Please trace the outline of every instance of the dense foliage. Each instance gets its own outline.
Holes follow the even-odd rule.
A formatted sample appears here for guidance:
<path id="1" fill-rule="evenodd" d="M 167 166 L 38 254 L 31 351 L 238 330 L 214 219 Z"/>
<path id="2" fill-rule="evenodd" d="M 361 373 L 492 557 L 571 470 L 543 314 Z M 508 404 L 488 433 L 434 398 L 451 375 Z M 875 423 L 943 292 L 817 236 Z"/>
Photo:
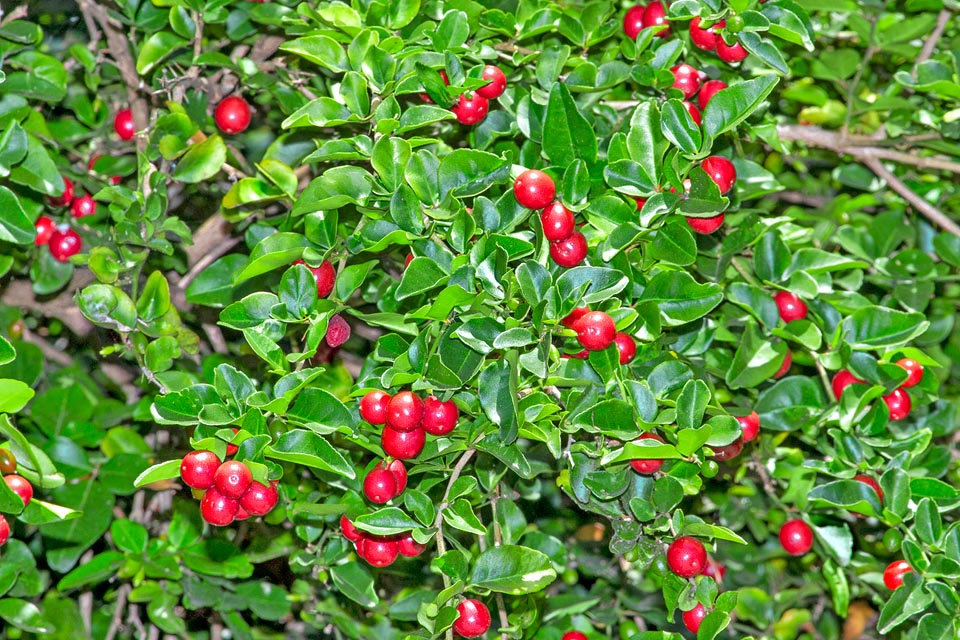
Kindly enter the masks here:
<path id="1" fill-rule="evenodd" d="M 960 229 L 948 214 L 959 206 L 958 31 L 953 0 L 677 0 L 668 5 L 524 0 L 371 0 L 255 3 L 242 0 L 82 0 L 65 8 L 6 8 L 0 30 L 0 487 L 0 638 L 414 638 L 491 637 L 555 640 L 954 638 L 960 634 L 960 489 L 956 311 L 960 293 Z"/>

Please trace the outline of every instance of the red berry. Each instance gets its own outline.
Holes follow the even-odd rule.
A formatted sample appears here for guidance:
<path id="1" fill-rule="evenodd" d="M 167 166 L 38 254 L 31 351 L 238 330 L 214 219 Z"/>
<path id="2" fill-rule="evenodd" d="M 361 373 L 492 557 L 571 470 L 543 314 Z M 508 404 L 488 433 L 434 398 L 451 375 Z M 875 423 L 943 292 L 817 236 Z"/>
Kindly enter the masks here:
<path id="1" fill-rule="evenodd" d="M 880 486 L 877 481 L 866 475 L 860 474 L 852 478 L 856 481 L 860 482 L 869 486 L 874 489 L 878 496 L 878 497 L 882 503 L 883 497 L 883 492 Z"/>
<path id="2" fill-rule="evenodd" d="M 479 123 L 486 117 L 489 108 L 489 104 L 488 100 L 477 93 L 469 95 L 465 93 L 460 95 L 458 101 L 450 110 L 456 115 L 458 122 L 465 125 L 473 125 Z"/>
<path id="3" fill-rule="evenodd" d="M 210 524 L 218 526 L 226 526 L 233 522 L 239 510 L 239 500 L 225 496 L 214 487 L 210 487 L 203 495 L 200 506 L 203 519 Z"/>
<path id="4" fill-rule="evenodd" d="M 333 290 L 335 283 L 336 273 L 332 265 L 329 261 L 325 260 L 317 267 L 311 267 L 305 263 L 302 259 L 299 259 L 292 264 L 302 264 L 308 268 L 314 275 L 317 283 L 318 298 L 326 298 Z"/>
<path id="5" fill-rule="evenodd" d="M 588 307 L 578 307 L 573 309 L 570 313 L 561 320 L 561 324 L 566 327 L 572 329 L 577 321 L 590 311 Z"/>
<path id="6" fill-rule="evenodd" d="M 811 528 L 802 520 L 796 518 L 785 523 L 780 530 L 779 537 L 782 546 L 787 553 L 794 556 L 800 556 L 805 554 L 811 549 L 813 542 L 813 533 Z"/>
<path id="7" fill-rule="evenodd" d="M 636 196 L 632 196 L 636 203 L 637 209 L 639 212 L 647 202 L 647 198 L 640 197 Z"/>
<path id="8" fill-rule="evenodd" d="M 642 19 L 644 28 L 665 26 L 666 28 L 659 29 L 655 35 L 662 38 L 668 37 L 671 33 L 668 20 L 666 18 L 666 9 L 663 3 L 658 0 L 651 3 L 644 9 Z"/>
<path id="9" fill-rule="evenodd" d="M 395 561 L 399 552 L 399 545 L 397 541 L 390 538 L 382 537 L 365 536 L 358 542 L 357 549 L 360 556 L 370 564 L 377 567 L 383 567 L 388 566 Z"/>
<path id="10" fill-rule="evenodd" d="M 342 535 L 348 540 L 355 542 L 359 541 L 363 537 L 363 533 L 359 531 L 347 517 L 343 515 L 340 520 L 340 527 Z"/>
<path id="11" fill-rule="evenodd" d="M 240 521 L 249 519 L 252 515 L 241 506 L 239 506 L 236 514 L 234 518 L 235 520 Z"/>
<path id="12" fill-rule="evenodd" d="M 704 546 L 698 539 L 687 536 L 683 536 L 673 541 L 667 549 L 667 563 L 671 571 L 679 577 L 688 578 L 698 575 L 702 572 L 707 562 L 707 555 Z"/>
<path id="13" fill-rule="evenodd" d="M 3 515 L 0 515 L 0 546 L 4 545 L 8 541 L 11 529 L 9 523 Z"/>
<path id="14" fill-rule="evenodd" d="M 252 481 L 240 499 L 240 507 L 253 516 L 262 516 L 267 514 L 274 508 L 278 501 L 279 497 L 278 491 L 273 484 L 265 485 L 256 481 Z"/>
<path id="15" fill-rule="evenodd" d="M 221 131 L 229 135 L 237 134 L 243 131 L 249 126 L 251 119 L 251 114 L 249 104 L 242 98 L 238 96 L 228 96 L 222 100 L 216 107 L 214 115 L 215 123 Z"/>
<path id="16" fill-rule="evenodd" d="M 459 409 L 452 400 L 443 402 L 434 396 L 429 396 L 424 401 L 424 412 L 422 420 L 422 427 L 426 433 L 436 436 L 445 435 L 453 431 L 456 426 L 459 416 Z"/>
<path id="17" fill-rule="evenodd" d="M 424 411 L 423 401 L 410 391 L 402 391 L 391 398 L 387 405 L 386 423 L 390 428 L 400 431 L 410 431 L 418 428 L 422 419 Z"/>
<path id="18" fill-rule="evenodd" d="M 616 328 L 613 319 L 606 313 L 602 311 L 593 311 L 586 314 L 575 323 L 574 329 L 577 333 L 577 339 L 584 348 L 591 351 L 605 350 L 614 340 L 616 335 Z"/>
<path id="19" fill-rule="evenodd" d="M 744 443 L 749 442 L 756 438 L 759 432 L 760 426 L 760 419 L 758 414 L 755 411 L 746 416 L 740 416 L 736 418 L 740 425 L 742 430 L 742 439 Z"/>
<path id="20" fill-rule="evenodd" d="M 702 85 L 697 97 L 699 108 L 704 109 L 716 93 L 728 87 L 726 83 L 720 80 L 709 80 Z"/>
<path id="21" fill-rule="evenodd" d="M 88 194 L 81 197 L 74 199 L 71 205 L 71 215 L 75 218 L 80 218 L 96 214 L 97 205 L 93 198 Z"/>
<path id="22" fill-rule="evenodd" d="M 577 631 L 571 631 L 566 633 L 562 636 L 561 640 L 588 640 L 588 637 L 584 633 Z"/>
<path id="23" fill-rule="evenodd" d="M 784 376 L 788 372 L 791 367 L 792 363 L 792 353 L 788 350 L 786 353 L 784 360 L 780 368 L 773 376 L 774 379 L 778 379 Z"/>
<path id="24" fill-rule="evenodd" d="M 709 156 L 701 162 L 701 167 L 718 186 L 721 194 L 725 194 L 729 192 L 735 184 L 736 178 L 736 171 L 732 162 L 728 159 L 721 156 Z"/>
<path id="25" fill-rule="evenodd" d="M 636 344 L 634 340 L 629 334 L 622 332 L 618 332 L 615 336 L 614 341 L 619 352 L 619 360 L 620 364 L 627 364 L 632 361 L 636 354 Z"/>
<path id="26" fill-rule="evenodd" d="M 408 477 L 407 471 L 405 466 L 401 460 L 397 459 L 386 465 L 386 469 L 391 473 L 392 473 L 396 481 L 397 489 L 395 497 L 403 493 L 407 485 Z M 384 464 L 381 462 L 376 466 L 380 467 Z"/>
<path id="27" fill-rule="evenodd" d="M 426 548 L 426 545 L 417 542 L 413 539 L 412 534 L 408 533 L 399 538 L 398 543 L 398 549 L 400 554 L 406 557 L 415 557 L 421 555 Z"/>
<path id="28" fill-rule="evenodd" d="M 684 101 L 683 104 L 686 108 L 691 118 L 696 125 L 700 126 L 702 122 L 702 116 L 700 110 L 692 102 L 688 101 Z"/>
<path id="29" fill-rule="evenodd" d="M 634 41 L 643 27 L 643 15 L 645 7 L 642 5 L 636 5 L 627 10 L 624 16 L 623 23 L 623 29 L 625 34 Z"/>
<path id="30" fill-rule="evenodd" d="M 689 64 L 681 64 L 674 66 L 671 70 L 674 75 L 674 81 L 672 87 L 681 91 L 686 99 L 691 98 L 699 90 L 701 83 L 701 77 L 700 72 Z"/>
<path id="31" fill-rule="evenodd" d="M 48 243 L 51 254 L 58 262 L 67 262 L 70 257 L 78 253 L 82 247 L 82 241 L 79 235 L 72 229 L 67 229 L 63 231 L 57 229 L 51 236 Z"/>
<path id="32" fill-rule="evenodd" d="M 228 457 L 233 455 L 237 453 L 239 447 L 236 445 L 228 442 L 226 449 L 226 454 Z M 234 434 L 237 434 L 240 430 L 234 427 L 232 430 Z"/>
<path id="33" fill-rule="evenodd" d="M 387 406 L 392 396 L 381 390 L 375 390 L 364 395 L 360 402 L 360 414 L 362 419 L 373 425 L 381 425 L 386 422 Z"/>
<path id="34" fill-rule="evenodd" d="M 780 317 L 785 323 L 803 319 L 807 316 L 808 308 L 806 304 L 800 297 L 793 293 L 786 291 L 780 291 L 775 294 L 774 299 L 778 308 Z"/>
<path id="35" fill-rule="evenodd" d="M 449 78 L 444 70 L 441 70 L 438 72 L 442 80 L 445 85 L 449 86 Z M 433 104 L 433 101 L 428 94 L 424 92 L 419 94 L 421 99 L 425 102 Z"/>
<path id="36" fill-rule="evenodd" d="M 381 442 L 383 449 L 388 456 L 403 460 L 413 458 L 419 455 L 425 444 L 426 432 L 421 428 L 415 428 L 409 431 L 400 431 L 384 426 Z"/>
<path id="37" fill-rule="evenodd" d="M 482 88 L 476 90 L 477 94 L 485 99 L 490 100 L 496 99 L 504 93 L 506 86 L 506 77 L 502 70 L 493 65 L 486 65 L 482 71 L 481 78 L 490 82 Z"/>
<path id="38" fill-rule="evenodd" d="M 409 253 L 404 262 L 404 269 L 406 269 L 412 261 L 414 259 L 414 255 L 411 253 Z"/>
<path id="39" fill-rule="evenodd" d="M 588 249 L 586 240 L 582 233 L 578 231 L 574 231 L 567 239 L 550 244 L 550 254 L 555 263 L 562 267 L 569 268 L 579 265 L 585 259 Z"/>
<path id="40" fill-rule="evenodd" d="M 709 559 L 707 564 L 703 572 L 703 575 L 713 578 L 718 583 L 722 582 L 726 573 L 726 569 L 723 564 L 712 559 Z"/>
<path id="41" fill-rule="evenodd" d="M 638 473 L 646 475 L 650 475 L 660 470 L 664 462 L 664 459 L 634 459 L 630 461 L 631 467 Z M 634 442 L 638 442 L 647 439 L 652 439 L 658 442 L 664 442 L 660 436 L 654 433 L 648 432 L 640 435 Z"/>
<path id="42" fill-rule="evenodd" d="M 883 575 L 884 585 L 891 590 L 895 590 L 903 584 L 903 577 L 905 573 L 913 571 L 910 565 L 905 560 L 900 560 L 890 563 L 885 569 Z"/>
<path id="43" fill-rule="evenodd" d="M 718 447 L 712 447 L 714 452 L 713 456 L 715 460 L 721 461 L 725 461 L 733 458 L 740 454 L 745 444 L 742 437 L 727 445 Z"/>
<path id="44" fill-rule="evenodd" d="M 123 109 L 116 113 L 114 121 L 114 130 L 121 139 L 125 141 L 131 140 L 134 137 L 136 130 L 131 109 Z"/>
<path id="45" fill-rule="evenodd" d="M 695 17 L 690 23 L 689 32 L 692 43 L 699 49 L 707 51 L 712 51 L 716 49 L 718 38 L 717 30 L 725 26 L 725 21 L 722 20 L 705 29 L 700 27 L 701 21 L 699 17 Z"/>
<path id="46" fill-rule="evenodd" d="M 914 386 L 920 382 L 922 378 L 924 369 L 922 365 L 916 360 L 909 358 L 904 358 L 895 363 L 908 372 L 908 376 L 905 382 L 902 383 L 901 387 L 910 387 Z"/>
<path id="47" fill-rule="evenodd" d="M 396 478 L 393 473 L 379 465 L 369 471 L 364 479 L 363 484 L 363 491 L 367 499 L 376 504 L 383 504 L 394 498 L 397 494 L 397 483 Z"/>
<path id="48" fill-rule="evenodd" d="M 488 609 L 481 601 L 474 599 L 466 599 L 457 605 L 458 617 L 453 624 L 453 631 L 458 635 L 467 638 L 471 638 L 478 637 L 486 633 L 491 624 L 491 617 Z"/>
<path id="49" fill-rule="evenodd" d="M 342 345 L 350 338 L 351 332 L 350 325 L 345 321 L 341 315 L 337 314 L 329 318 L 325 339 L 326 343 L 332 348 L 336 348 Z"/>
<path id="50" fill-rule="evenodd" d="M 682 619 L 685 627 L 692 633 L 697 633 L 704 619 L 708 613 L 705 608 L 700 602 L 693 609 L 682 612 Z"/>
<path id="51" fill-rule="evenodd" d="M 233 460 L 222 463 L 216 471 L 214 477 L 214 485 L 218 492 L 228 498 L 239 499 L 252 483 L 252 474 L 249 468 L 243 462 Z"/>
<path id="52" fill-rule="evenodd" d="M 220 459 L 213 451 L 199 450 L 188 453 L 183 459 L 180 466 L 180 476 L 184 483 L 193 488 L 202 490 L 210 488 L 214 483 L 215 474 L 221 463 Z"/>
<path id="53" fill-rule="evenodd" d="M 718 229 L 723 225 L 724 214 L 721 213 L 720 215 L 709 218 L 687 218 L 687 223 L 693 230 L 702 235 L 709 235 Z"/>
<path id="54" fill-rule="evenodd" d="M 556 187 L 553 179 L 542 171 L 531 169 L 520 174 L 514 182 L 513 189 L 516 200 L 521 206 L 531 209 L 542 209 L 548 206 L 555 199 Z"/>
<path id="55" fill-rule="evenodd" d="M 52 219 L 47 216 L 40 216 L 35 223 L 35 230 L 36 234 L 35 241 L 35 245 L 39 246 L 47 244 L 52 236 L 56 229 L 56 224 Z"/>
<path id="56" fill-rule="evenodd" d="M 748 52 L 742 46 L 738 41 L 733 45 L 727 45 L 722 38 L 718 38 L 716 51 L 719 57 L 724 61 L 728 63 L 740 62 L 748 56 Z"/>
<path id="57" fill-rule="evenodd" d="M 10 489 L 20 497 L 25 506 L 29 505 L 34 493 L 33 488 L 29 481 L 17 474 L 3 476 L 3 479 Z"/>
<path id="58" fill-rule="evenodd" d="M 540 212 L 540 219 L 545 238 L 550 242 L 558 242 L 569 238 L 575 229 L 575 219 L 574 214 L 559 201 L 555 201 Z"/>
<path id="59" fill-rule="evenodd" d="M 866 382 L 857 378 L 848 370 L 840 370 L 834 377 L 832 381 L 832 387 L 836 398 L 840 399 L 843 391 L 846 387 L 852 384 L 866 384 Z"/>
<path id="60" fill-rule="evenodd" d="M 51 205 L 61 207 L 70 205 L 74 196 L 74 187 L 72 182 L 65 176 L 61 176 L 65 185 L 62 194 L 59 196 L 53 197 L 49 197 L 48 200 Z"/>
<path id="61" fill-rule="evenodd" d="M 900 387 L 882 398 L 889 410 L 890 419 L 894 421 L 898 421 L 906 418 L 910 411 L 912 406 L 911 399 L 908 393 Z"/>

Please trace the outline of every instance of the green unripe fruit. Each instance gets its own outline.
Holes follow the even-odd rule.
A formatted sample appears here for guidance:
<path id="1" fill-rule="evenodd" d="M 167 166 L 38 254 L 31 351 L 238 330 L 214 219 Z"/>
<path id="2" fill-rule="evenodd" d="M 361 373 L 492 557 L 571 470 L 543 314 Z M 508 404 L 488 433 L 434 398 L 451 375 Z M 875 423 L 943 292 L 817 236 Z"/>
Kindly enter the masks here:
<path id="1" fill-rule="evenodd" d="M 726 30 L 732 33 L 737 33 L 741 31 L 744 27 L 744 21 L 742 17 L 738 15 L 734 15 L 726 20 Z"/>
<path id="2" fill-rule="evenodd" d="M 889 553 L 894 553 L 900 550 L 903 541 L 903 537 L 899 530 L 895 529 L 888 529 L 884 535 L 882 541 L 884 547 Z"/>
<path id="3" fill-rule="evenodd" d="M 705 478 L 712 478 L 716 476 L 719 470 L 718 464 L 713 460 L 707 460 L 702 464 L 701 469 L 701 475 Z"/>

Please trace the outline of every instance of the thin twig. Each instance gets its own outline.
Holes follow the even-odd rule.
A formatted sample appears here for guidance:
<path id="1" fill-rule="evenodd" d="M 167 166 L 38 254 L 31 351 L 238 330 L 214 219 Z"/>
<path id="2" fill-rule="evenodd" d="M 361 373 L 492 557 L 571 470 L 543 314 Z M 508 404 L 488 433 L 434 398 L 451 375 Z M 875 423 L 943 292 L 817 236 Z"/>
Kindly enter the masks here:
<path id="1" fill-rule="evenodd" d="M 950 9 L 944 8 L 939 12 L 937 23 L 934 29 L 926 40 L 920 52 L 915 61 L 912 72 L 915 75 L 919 66 L 924 62 L 930 59 L 952 15 Z"/>
<path id="2" fill-rule="evenodd" d="M 0 23 L 0 26 L 4 26 L 14 21 L 27 17 L 28 11 L 26 4 L 21 4 L 13 9 L 10 13 L 5 15 Z M 0 9 L 0 16 L 3 16 L 2 9 Z"/>
<path id="3" fill-rule="evenodd" d="M 865 158 L 862 162 L 878 176 L 884 179 L 890 187 L 931 221 L 956 236 L 960 236 L 960 226 L 938 209 L 909 188 L 897 177 L 883 166 L 882 162 L 873 158 Z"/>
<path id="4" fill-rule="evenodd" d="M 127 596 L 131 589 L 131 585 L 126 583 L 121 585 L 117 592 L 117 598 L 114 612 L 109 629 L 104 637 L 104 640 L 113 640 L 116 636 L 122 623 L 122 616 L 126 606 Z"/>

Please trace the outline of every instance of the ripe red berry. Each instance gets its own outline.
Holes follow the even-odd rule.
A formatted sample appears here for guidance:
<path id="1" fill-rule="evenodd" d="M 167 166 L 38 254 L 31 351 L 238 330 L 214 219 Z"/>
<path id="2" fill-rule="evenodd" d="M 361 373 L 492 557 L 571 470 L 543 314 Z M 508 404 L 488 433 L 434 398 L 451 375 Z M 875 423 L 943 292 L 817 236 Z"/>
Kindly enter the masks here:
<path id="1" fill-rule="evenodd" d="M 443 402 L 434 396 L 429 396 L 424 401 L 424 412 L 422 420 L 422 427 L 426 433 L 436 436 L 445 435 L 453 431 L 456 426 L 459 416 L 459 410 L 455 403 L 451 400 Z"/>
<path id="2" fill-rule="evenodd" d="M 924 369 L 922 365 L 916 360 L 909 358 L 903 358 L 895 363 L 908 372 L 908 376 L 905 382 L 902 383 L 901 387 L 905 388 L 914 386 L 920 382 L 922 378 Z"/>
<path id="3" fill-rule="evenodd" d="M 242 506 L 239 506 L 236 514 L 233 520 L 240 521 L 245 520 L 250 518 L 251 514 L 245 510 Z"/>
<path id="4" fill-rule="evenodd" d="M 594 351 L 606 349 L 614 340 L 616 335 L 616 328 L 613 319 L 606 313 L 602 311 L 593 311 L 587 313 L 575 323 L 574 329 L 577 333 L 578 342 L 587 350 Z"/>
<path id="5" fill-rule="evenodd" d="M 228 457 L 236 454 L 239 448 L 236 444 L 228 443 L 226 449 L 226 454 Z M 234 427 L 232 430 L 234 434 L 237 434 L 240 430 Z"/>
<path id="6" fill-rule="evenodd" d="M 251 119 L 251 114 L 249 104 L 242 98 L 238 96 L 228 96 L 222 100 L 216 107 L 214 115 L 215 123 L 221 131 L 229 135 L 237 134 L 243 131 L 249 126 Z"/>
<path id="7" fill-rule="evenodd" d="M 671 571 L 678 576 L 684 578 L 689 578 L 701 574 L 706 565 L 707 555 L 704 546 L 698 539 L 688 536 L 683 536 L 673 541 L 667 549 L 667 564 Z"/>
<path id="8" fill-rule="evenodd" d="M 403 391 L 398 393 L 390 399 L 387 405 L 386 423 L 390 428 L 400 431 L 410 431 L 419 427 L 424 411 L 423 401 L 410 391 Z"/>
<path id="9" fill-rule="evenodd" d="M 704 570 L 702 575 L 713 578 L 718 583 L 722 582 L 726 573 L 725 565 L 713 559 L 708 559 L 708 562 Z"/>
<path id="10" fill-rule="evenodd" d="M 498 98 L 504 93 L 506 86 L 506 77 L 502 70 L 493 65 L 486 65 L 482 71 L 481 78 L 489 81 L 489 84 L 476 90 L 476 93 L 484 99 L 491 100 Z"/>
<path id="11" fill-rule="evenodd" d="M 302 264 L 308 268 L 314 275 L 317 283 L 318 298 L 326 298 L 333 290 L 335 283 L 336 273 L 332 265 L 328 260 L 324 260 L 318 267 L 311 267 L 305 263 L 302 259 L 298 259 L 293 264 Z"/>
<path id="12" fill-rule="evenodd" d="M 572 329 L 577 321 L 590 311 L 588 307 L 578 307 L 573 309 L 570 313 L 561 320 L 561 324 L 566 327 Z"/>
<path id="13" fill-rule="evenodd" d="M 383 449 L 388 456 L 403 460 L 413 458 L 419 455 L 425 446 L 426 432 L 421 428 L 415 428 L 409 431 L 399 431 L 385 426 L 382 433 L 381 442 Z"/>
<path id="14" fill-rule="evenodd" d="M 783 362 L 780 368 L 773 376 L 774 379 L 778 379 L 784 376 L 788 372 L 792 365 L 792 353 L 788 350 L 785 357 Z"/>
<path id="15" fill-rule="evenodd" d="M 540 212 L 540 219 L 545 238 L 550 242 L 559 242 L 568 238 L 575 231 L 575 219 L 574 214 L 559 201 L 555 201 Z"/>
<path id="16" fill-rule="evenodd" d="M 370 470 L 364 479 L 363 484 L 363 491 L 367 499 L 376 504 L 383 504 L 394 498 L 398 494 L 396 477 L 391 472 L 379 465 Z"/>
<path id="17" fill-rule="evenodd" d="M 867 485 L 874 489 L 878 496 L 878 497 L 882 503 L 883 497 L 883 492 L 879 484 L 874 479 L 869 476 L 861 474 L 857 474 L 853 479 L 857 481 Z"/>
<path id="18" fill-rule="evenodd" d="M 531 209 L 542 209 L 548 206 L 555 199 L 556 187 L 553 179 L 542 171 L 531 169 L 520 174 L 514 182 L 513 189 L 516 200 L 521 206 Z"/>
<path id="19" fill-rule="evenodd" d="M 704 619 L 708 613 L 705 608 L 701 603 L 698 603 L 693 609 L 682 612 L 682 619 L 685 627 L 692 633 L 697 633 Z"/>
<path id="20" fill-rule="evenodd" d="M 742 430 L 742 438 L 744 443 L 749 442 L 756 438 L 759 432 L 760 426 L 760 419 L 758 414 L 754 411 L 746 416 L 739 416 L 736 418 L 740 425 Z"/>
<path id="21" fill-rule="evenodd" d="M 627 10 L 624 16 L 623 23 L 623 29 L 625 34 L 634 41 L 643 27 L 643 14 L 645 7 L 642 5 L 636 5 Z"/>
<path id="22" fill-rule="evenodd" d="M 643 24 L 643 28 L 658 27 L 665 26 L 658 30 L 655 35 L 662 38 L 668 37 L 671 33 L 669 26 L 669 22 L 666 17 L 666 9 L 663 3 L 658 0 L 655 0 L 644 9 L 642 18 Z"/>
<path id="23" fill-rule="evenodd" d="M 584 633 L 577 631 L 569 631 L 562 636 L 561 640 L 588 640 L 588 637 Z"/>
<path id="24" fill-rule="evenodd" d="M 832 386 L 836 399 L 840 398 L 844 389 L 851 384 L 866 384 L 866 382 L 857 378 L 848 370 L 840 370 L 834 377 L 832 381 Z"/>
<path id="25" fill-rule="evenodd" d="M 426 548 L 426 545 L 416 542 L 411 534 L 408 533 L 399 538 L 398 543 L 398 548 L 400 555 L 407 557 L 415 557 L 421 555 Z"/>
<path id="26" fill-rule="evenodd" d="M 903 584 L 903 577 L 905 573 L 913 571 L 912 567 L 905 560 L 898 560 L 889 564 L 885 569 L 883 575 L 883 580 L 886 587 L 891 590 L 895 590 Z"/>
<path id="27" fill-rule="evenodd" d="M 488 609 L 481 601 L 474 599 L 467 599 L 458 604 L 457 611 L 459 615 L 453 624 L 453 629 L 456 634 L 466 638 L 473 638 L 478 637 L 487 632 L 491 624 L 491 617 Z"/>
<path id="28" fill-rule="evenodd" d="M 671 70 L 674 75 L 674 81 L 672 87 L 681 91 L 686 99 L 690 99 L 699 89 L 702 81 L 700 72 L 689 64 L 681 64 L 674 66 Z"/>
<path id="29" fill-rule="evenodd" d="M 252 483 L 252 474 L 249 468 L 242 462 L 234 460 L 230 460 L 221 464 L 214 474 L 214 485 L 218 492 L 228 498 L 239 499 Z"/>
<path id="30" fill-rule="evenodd" d="M 370 564 L 377 567 L 383 567 L 388 566 L 395 561 L 399 552 L 399 545 L 397 541 L 391 538 L 381 537 L 365 536 L 358 542 L 357 550 L 360 556 Z"/>
<path id="31" fill-rule="evenodd" d="M 586 240 L 582 233 L 578 231 L 574 231 L 567 239 L 550 244 L 550 254 L 555 263 L 562 267 L 569 268 L 579 265 L 585 259 L 588 249 Z"/>
<path id="32" fill-rule="evenodd" d="M 889 410 L 890 419 L 894 421 L 898 421 L 906 418 L 910 411 L 912 406 L 911 399 L 908 393 L 900 387 L 882 398 Z"/>
<path id="33" fill-rule="evenodd" d="M 721 156 L 709 156 L 701 162 L 701 167 L 718 186 L 721 194 L 725 194 L 729 192 L 735 184 L 736 178 L 736 171 L 732 162 L 728 159 Z"/>
<path id="34" fill-rule="evenodd" d="M 702 116 L 700 110 L 692 102 L 688 101 L 684 101 L 683 104 L 686 108 L 691 118 L 696 125 L 700 126 L 702 122 Z"/>
<path id="35" fill-rule="evenodd" d="M 381 390 L 377 390 L 366 393 L 361 400 L 359 409 L 361 418 L 372 425 L 381 425 L 386 422 L 387 406 L 392 396 Z"/>
<path id="36" fill-rule="evenodd" d="M 123 109 L 116 113 L 114 121 L 114 130 L 121 139 L 125 141 L 131 140 L 134 136 L 136 131 L 131 109 Z"/>
<path id="37" fill-rule="evenodd" d="M 789 554 L 795 556 L 800 556 L 805 554 L 811 549 L 813 542 L 813 533 L 811 528 L 802 520 L 796 518 L 785 523 L 782 527 L 779 533 L 779 539 L 784 550 Z"/>
<path id="38" fill-rule="evenodd" d="M 709 235 L 721 227 L 726 215 L 722 213 L 716 216 L 706 218 L 686 217 L 687 224 L 697 233 L 703 235 Z"/>
<path id="39" fill-rule="evenodd" d="M 636 196 L 632 196 L 636 204 L 637 210 L 638 211 L 642 210 L 647 201 L 647 198 L 640 197 Z"/>
<path id="40" fill-rule="evenodd" d="M 207 522 L 213 525 L 220 526 L 225 526 L 230 524 L 234 521 L 239 509 L 239 500 L 225 496 L 214 487 L 210 487 L 203 495 L 200 506 L 202 518 Z"/>
<path id="41" fill-rule="evenodd" d="M 65 176 L 61 176 L 65 185 L 62 194 L 59 196 L 48 198 L 49 203 L 53 206 L 61 207 L 70 205 L 74 196 L 74 187 L 72 182 Z"/>
<path id="42" fill-rule="evenodd" d="M 325 336 L 325 340 L 328 346 L 332 348 L 337 348 L 349 340 L 351 333 L 350 325 L 344 319 L 341 315 L 337 314 L 329 318 L 327 329 Z"/>
<path id="43" fill-rule="evenodd" d="M 35 230 L 36 234 L 35 241 L 35 245 L 39 246 L 47 244 L 56 229 L 56 224 L 52 219 L 47 216 L 40 216 L 35 223 Z"/>
<path id="44" fill-rule="evenodd" d="M 779 311 L 780 318 L 786 323 L 803 319 L 807 316 L 808 310 L 806 303 L 798 296 L 792 292 L 784 291 L 779 291 L 775 294 L 774 299 Z"/>
<path id="45" fill-rule="evenodd" d="M 184 483 L 195 489 L 207 489 L 213 485 L 216 472 L 221 463 L 220 459 L 213 451 L 204 450 L 192 451 L 183 457 L 180 467 L 180 476 Z"/>
<path id="46" fill-rule="evenodd" d="M 48 243 L 51 254 L 53 258 L 60 262 L 67 262 L 70 257 L 78 253 L 82 247 L 82 240 L 75 230 L 69 228 L 65 230 L 56 229 L 51 236 Z"/>
<path id="47" fill-rule="evenodd" d="M 469 94 L 465 93 L 460 95 L 458 101 L 451 109 L 457 118 L 458 122 L 465 125 L 473 125 L 482 121 L 487 115 L 489 108 L 489 101 L 477 93 Z"/>
<path id="48" fill-rule="evenodd" d="M 252 481 L 240 499 L 240 507 L 250 515 L 255 516 L 263 516 L 270 512 L 278 502 L 279 496 L 277 489 L 272 483 L 266 485 L 257 481 Z"/>
<path id="49" fill-rule="evenodd" d="M 343 515 L 340 520 L 340 527 L 342 535 L 348 540 L 355 542 L 359 541 L 363 537 L 363 533 L 359 531 L 347 517 Z"/>
<path id="50" fill-rule="evenodd" d="M 735 439 L 731 444 L 718 447 L 712 447 L 714 452 L 713 458 L 718 461 L 724 461 L 732 459 L 741 453 L 744 445 L 743 437 Z"/>
<path id="51" fill-rule="evenodd" d="M 706 28 L 701 27 L 701 21 L 699 17 L 695 17 L 690 21 L 689 32 L 692 43 L 699 49 L 707 51 L 712 51 L 716 49 L 718 37 L 717 31 L 725 25 L 725 21 L 722 20 Z"/>
<path id="52" fill-rule="evenodd" d="M 630 461 L 631 467 L 638 473 L 646 475 L 650 475 L 660 470 L 664 462 L 664 459 L 634 459 Z M 634 442 L 638 442 L 647 439 L 651 439 L 663 443 L 663 438 L 654 433 L 648 432 L 640 435 Z"/>
<path id="53" fill-rule="evenodd" d="M 88 194 L 86 194 L 81 197 L 74 199 L 71 205 L 71 215 L 75 218 L 81 218 L 86 216 L 95 215 L 97 206 L 95 200 Z"/>
<path id="54" fill-rule="evenodd" d="M 716 51 L 719 57 L 724 61 L 728 63 L 740 62 L 748 56 L 748 53 L 739 42 L 728 46 L 722 38 L 718 38 Z"/>
<path id="55" fill-rule="evenodd" d="M 33 488 L 29 481 L 17 474 L 3 476 L 4 481 L 10 489 L 20 497 L 25 506 L 29 505 L 34 493 Z"/>
<path id="56" fill-rule="evenodd" d="M 726 83 L 720 80 L 710 80 L 703 83 L 697 96 L 698 104 L 701 109 L 705 109 L 707 105 L 716 93 L 728 87 Z"/>
<path id="57" fill-rule="evenodd" d="M 9 523 L 3 515 L 0 515 L 0 546 L 4 545 L 8 541 L 11 529 Z"/>
<path id="58" fill-rule="evenodd" d="M 629 334 L 622 332 L 618 332 L 615 336 L 614 341 L 619 352 L 619 360 L 620 364 L 627 364 L 632 361 L 636 354 L 636 344 L 634 340 Z"/>
<path id="59" fill-rule="evenodd" d="M 396 497 L 403 493 L 407 485 L 408 477 L 407 471 L 405 466 L 401 460 L 395 459 L 384 467 L 393 474 L 396 481 L 397 487 Z M 380 467 L 384 466 L 382 461 L 376 466 Z"/>

